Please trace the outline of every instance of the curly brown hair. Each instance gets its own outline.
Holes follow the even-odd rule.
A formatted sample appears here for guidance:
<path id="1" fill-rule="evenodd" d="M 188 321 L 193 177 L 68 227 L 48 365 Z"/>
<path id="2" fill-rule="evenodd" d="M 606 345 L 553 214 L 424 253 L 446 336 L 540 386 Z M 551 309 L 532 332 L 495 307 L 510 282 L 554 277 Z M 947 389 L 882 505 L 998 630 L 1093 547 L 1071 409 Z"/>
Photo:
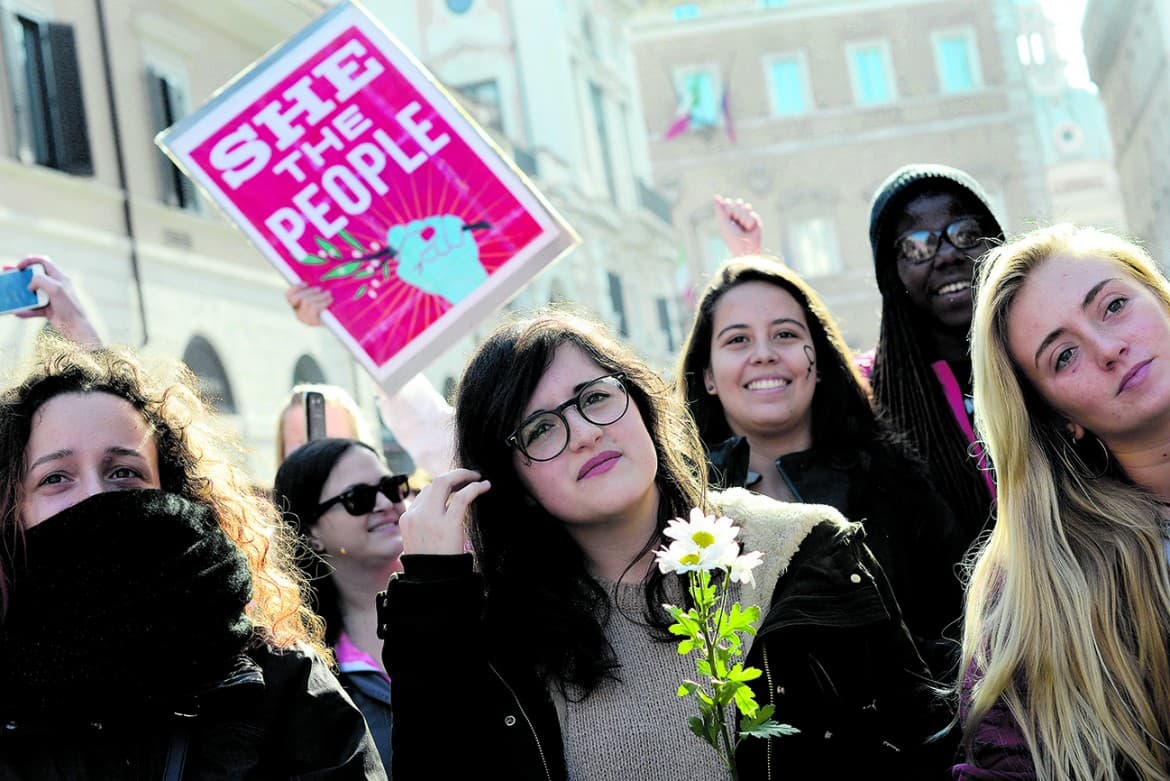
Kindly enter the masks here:
<path id="1" fill-rule="evenodd" d="M 148 369 L 145 359 L 126 348 L 87 349 L 62 339 L 46 338 L 39 343 L 32 366 L 19 381 L 0 394 L 0 618 L 6 610 L 10 583 L 3 563 L 19 553 L 23 538 L 20 512 L 24 502 L 25 452 L 36 412 L 50 399 L 68 393 L 107 393 L 128 401 L 149 424 L 158 451 L 160 488 L 213 509 L 224 532 L 245 555 L 252 575 L 253 598 L 246 611 L 267 642 L 283 649 L 302 641 L 329 659 L 324 647 L 322 622 L 307 607 L 302 597 L 304 582 L 293 565 L 296 543 L 270 499 L 255 491 L 247 474 L 229 455 L 242 453 L 233 435 L 216 427 L 214 416 L 196 389 L 193 374 L 180 362 L 153 358 Z"/>

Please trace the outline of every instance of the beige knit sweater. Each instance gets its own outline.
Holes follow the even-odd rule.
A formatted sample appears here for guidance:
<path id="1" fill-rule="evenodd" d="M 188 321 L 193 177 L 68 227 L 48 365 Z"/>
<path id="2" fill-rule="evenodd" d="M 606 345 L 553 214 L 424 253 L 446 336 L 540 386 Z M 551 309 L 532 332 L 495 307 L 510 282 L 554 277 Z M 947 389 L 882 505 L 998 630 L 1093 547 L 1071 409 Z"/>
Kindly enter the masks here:
<path id="1" fill-rule="evenodd" d="M 579 781 L 724 781 L 729 777 L 713 749 L 690 732 L 687 720 L 699 712 L 692 698 L 679 698 L 673 694 L 683 680 L 696 676 L 693 656 L 678 656 L 676 644 L 652 642 L 642 621 L 644 602 L 641 585 L 607 584 L 615 604 L 606 633 L 621 665 L 619 681 L 607 680 L 583 703 L 564 699 L 554 687 L 553 697 L 559 712 L 570 780 Z M 774 589 L 806 535 L 823 520 L 845 521 L 835 509 L 826 506 L 781 503 L 737 487 L 713 496 L 717 507 L 741 527 L 740 538 L 743 551 L 764 551 L 763 563 L 755 570 L 755 586 L 733 584 L 731 596 L 744 605 L 761 605 L 761 620 Z M 682 586 L 677 579 L 669 579 L 668 593 L 673 604 L 683 604 Z"/>

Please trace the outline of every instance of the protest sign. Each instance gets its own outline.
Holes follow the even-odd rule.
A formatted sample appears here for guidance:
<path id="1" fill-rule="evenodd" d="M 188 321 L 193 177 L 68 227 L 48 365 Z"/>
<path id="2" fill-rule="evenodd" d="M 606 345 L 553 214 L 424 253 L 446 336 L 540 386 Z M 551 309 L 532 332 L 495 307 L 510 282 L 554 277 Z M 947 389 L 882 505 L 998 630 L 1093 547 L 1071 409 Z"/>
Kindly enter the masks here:
<path id="1" fill-rule="evenodd" d="M 289 281 L 321 286 L 333 292 L 333 304 L 322 318 L 373 376 L 387 388 L 398 386 L 512 296 L 539 271 L 579 242 L 576 234 L 425 69 L 355 2 L 338 4 L 231 82 L 200 108 L 158 136 L 156 142 L 234 222 Z"/>

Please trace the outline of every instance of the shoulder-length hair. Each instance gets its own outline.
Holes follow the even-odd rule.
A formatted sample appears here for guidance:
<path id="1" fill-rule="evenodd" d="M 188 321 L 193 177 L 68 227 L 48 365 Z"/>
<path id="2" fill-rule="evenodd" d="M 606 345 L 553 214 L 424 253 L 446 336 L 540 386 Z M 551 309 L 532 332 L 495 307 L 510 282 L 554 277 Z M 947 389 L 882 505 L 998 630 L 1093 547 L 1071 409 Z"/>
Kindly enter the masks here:
<path id="1" fill-rule="evenodd" d="M 177 361 L 148 372 L 141 359 L 127 349 L 111 348 L 88 350 L 66 341 L 49 339 L 41 345 L 32 369 L 16 384 L 0 395 L 0 589 L 6 607 L 10 587 L 3 563 L 18 554 L 23 539 L 20 512 L 24 499 L 23 484 L 27 467 L 25 454 L 36 412 L 49 400 L 68 393 L 106 393 L 126 400 L 141 414 L 150 427 L 158 451 L 160 488 L 213 509 L 223 531 L 244 554 L 252 576 L 253 598 L 246 612 L 270 644 L 286 648 L 303 641 L 324 654 L 320 620 L 302 603 L 302 583 L 292 562 L 293 539 L 285 530 L 272 503 L 254 489 L 246 473 L 230 459 L 242 454 L 232 438 L 214 428 L 211 414 L 195 389 L 193 375 Z"/>
<path id="2" fill-rule="evenodd" d="M 831 314 L 817 293 L 799 276 L 777 259 L 764 256 L 746 256 L 722 262 L 703 292 L 688 336 L 682 350 L 677 369 L 677 388 L 695 419 L 705 446 L 713 447 L 732 435 L 719 398 L 706 392 L 704 372 L 710 366 L 714 310 L 724 294 L 738 286 L 750 282 L 761 282 L 773 285 L 789 293 L 798 303 L 805 315 L 816 354 L 816 367 L 820 377 L 812 402 L 812 437 L 817 446 L 837 451 L 853 447 L 860 441 L 870 441 L 879 435 L 868 394 L 868 387 L 857 370 L 853 356 Z"/>
<path id="3" fill-rule="evenodd" d="M 998 478 L 998 520 L 972 564 L 968 589 L 961 670 L 979 672 L 966 717 L 965 738 L 969 741 L 983 716 L 1001 696 L 1024 733 L 1040 779 L 1102 779 L 1118 772 L 1144 779 L 1164 778 L 1170 765 L 1170 650 L 1170 581 L 1160 507 L 1151 494 L 1125 481 L 1114 462 L 1112 474 L 1100 475 L 1098 459 L 1081 458 L 1070 443 L 1065 421 L 1025 378 L 1009 352 L 1008 329 L 1013 301 L 1033 270 L 1052 256 L 1107 259 L 1154 293 L 1170 311 L 1170 286 L 1144 251 L 1127 241 L 1097 230 L 1063 225 L 1035 231 L 992 252 L 981 268 L 972 339 L 977 425 L 988 447 Z"/>
<path id="4" fill-rule="evenodd" d="M 274 478 L 273 492 L 274 500 L 289 528 L 294 530 L 301 544 L 301 554 L 296 561 L 306 580 L 310 604 L 324 621 L 324 640 L 328 646 L 335 647 L 344 628 L 340 592 L 332 576 L 333 568 L 322 556 L 312 551 L 309 540 L 312 530 L 321 518 L 316 509 L 320 503 L 322 489 L 341 458 L 355 448 L 367 450 L 382 463 L 384 457 L 374 448 L 361 440 L 342 438 L 324 438 L 309 442 L 292 452 L 281 464 Z"/>
<path id="5" fill-rule="evenodd" d="M 516 471 L 515 453 L 505 441 L 520 422 L 530 397 L 561 346 L 574 345 L 599 366 L 601 373 L 619 372 L 649 431 L 657 457 L 656 483 L 660 493 L 657 533 L 647 540 L 643 552 L 655 549 L 668 519 L 685 516 L 694 507 L 707 507 L 704 453 L 691 419 L 662 378 L 599 323 L 567 311 L 549 310 L 499 326 L 476 350 L 460 380 L 455 408 L 455 426 L 458 462 L 490 479 L 493 488 L 473 502 L 468 533 L 487 589 L 486 618 L 492 638 L 560 684 L 579 687 L 585 697 L 616 665 L 603 631 L 609 612 L 606 589 L 589 574 L 583 553 L 559 520 L 551 515 L 526 492 Z M 652 627 L 665 627 L 663 575 L 653 566 L 645 581 L 645 618 Z M 539 631 L 531 630 L 531 616 L 540 616 Z"/>

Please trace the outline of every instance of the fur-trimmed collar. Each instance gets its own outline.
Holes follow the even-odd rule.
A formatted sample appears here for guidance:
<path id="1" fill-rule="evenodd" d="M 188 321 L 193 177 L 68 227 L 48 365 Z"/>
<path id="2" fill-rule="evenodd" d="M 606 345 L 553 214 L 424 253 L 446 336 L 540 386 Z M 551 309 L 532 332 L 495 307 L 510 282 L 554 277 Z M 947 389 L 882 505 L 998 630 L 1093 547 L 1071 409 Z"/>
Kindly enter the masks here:
<path id="1" fill-rule="evenodd" d="M 776 585 L 804 540 L 815 527 L 827 522 L 846 526 L 847 522 L 836 508 L 822 505 L 781 502 L 743 488 L 736 487 L 712 493 L 713 502 L 721 514 L 731 518 L 741 529 L 739 540 L 743 552 L 760 551 L 764 553 L 763 562 L 754 572 L 755 583 L 743 585 L 742 603 L 761 606 L 760 617 L 755 623 L 757 630 L 765 617 Z"/>

